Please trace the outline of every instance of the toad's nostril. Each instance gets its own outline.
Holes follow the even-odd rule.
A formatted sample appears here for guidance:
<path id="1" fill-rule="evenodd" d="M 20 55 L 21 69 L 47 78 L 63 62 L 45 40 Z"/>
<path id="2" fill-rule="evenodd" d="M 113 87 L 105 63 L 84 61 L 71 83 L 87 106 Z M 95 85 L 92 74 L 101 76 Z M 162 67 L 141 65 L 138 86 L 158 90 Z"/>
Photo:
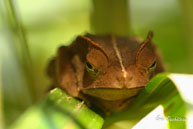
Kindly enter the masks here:
<path id="1" fill-rule="evenodd" d="M 116 77 L 117 81 L 119 81 L 120 82 L 125 80 L 126 79 L 122 76 L 118 76 Z"/>
<path id="2" fill-rule="evenodd" d="M 116 77 L 117 81 L 119 81 L 120 83 L 121 79 L 120 77 Z"/>
<path id="3" fill-rule="evenodd" d="M 131 76 L 127 78 L 127 81 L 130 81 L 134 78 Z"/>

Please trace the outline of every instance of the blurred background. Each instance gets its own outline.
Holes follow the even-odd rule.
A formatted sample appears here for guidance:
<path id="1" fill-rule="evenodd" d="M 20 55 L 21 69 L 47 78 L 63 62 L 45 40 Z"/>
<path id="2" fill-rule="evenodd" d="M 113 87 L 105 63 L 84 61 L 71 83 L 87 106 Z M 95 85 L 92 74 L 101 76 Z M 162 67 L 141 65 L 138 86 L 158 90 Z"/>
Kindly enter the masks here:
<path id="1" fill-rule="evenodd" d="M 46 94 L 46 90 L 50 84 L 45 72 L 46 66 L 50 59 L 55 55 L 57 48 L 61 45 L 68 45 L 77 35 L 86 33 L 87 32 L 99 34 L 114 33 L 118 35 L 138 35 L 144 39 L 150 29 L 154 31 L 154 41 L 161 52 L 167 71 L 174 73 L 193 73 L 193 0 L 187 0 L 119 0 L 50 0 L 0 0 L 0 125 L 9 126 L 28 107 L 35 103 L 39 100 Z"/>

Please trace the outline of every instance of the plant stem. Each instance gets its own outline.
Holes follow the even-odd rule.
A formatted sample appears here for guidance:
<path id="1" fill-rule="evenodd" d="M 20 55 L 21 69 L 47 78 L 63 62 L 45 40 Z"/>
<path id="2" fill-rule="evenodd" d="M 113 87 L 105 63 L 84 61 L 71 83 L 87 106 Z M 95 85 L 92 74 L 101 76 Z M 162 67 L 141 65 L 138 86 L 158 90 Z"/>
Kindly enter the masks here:
<path id="1" fill-rule="evenodd" d="M 1 73 L 1 59 L 0 62 L 0 129 L 3 129 L 3 124 L 4 126 L 3 121 L 3 108 L 2 105 L 3 107 L 2 103 L 3 105 L 2 100 L 3 100 L 2 97 L 2 82 L 1 78 L 2 80 Z"/>
<path id="2" fill-rule="evenodd" d="M 28 83 L 28 88 L 31 95 L 32 102 L 33 101 L 35 100 L 35 89 L 33 81 L 33 70 L 32 63 L 29 50 L 28 44 L 26 36 L 26 34 L 25 30 L 20 21 L 17 14 L 12 0 L 5 0 L 4 2 L 6 6 L 6 10 L 8 15 L 6 19 L 7 21 L 7 25 L 9 28 L 11 32 L 10 37 L 13 38 L 13 43 L 16 43 L 12 46 L 15 46 L 16 53 L 17 57 L 19 60 L 20 65 L 23 70 L 23 71 Z"/>
<path id="3" fill-rule="evenodd" d="M 129 9 L 129 5 L 128 0 L 92 0 L 93 4 L 93 9 L 94 7 L 91 17 L 91 28 L 94 33 L 99 34 L 108 34 L 125 35 L 129 35 L 130 31 L 130 26 Z"/>
<path id="4" fill-rule="evenodd" d="M 190 58 L 192 58 L 193 56 L 193 51 L 192 53 L 193 43 L 193 35 L 192 37 L 193 33 L 193 14 L 192 16 L 193 12 L 193 1 L 191 0 L 180 0 L 181 5 L 183 10 L 184 20 L 186 27 L 185 25 L 186 29 L 185 31 L 186 33 L 187 38 L 186 36 L 187 40 L 188 38 L 188 43 L 190 50 L 189 48 Z M 191 62 L 193 66 L 193 62 L 191 59 L 192 62 Z"/>

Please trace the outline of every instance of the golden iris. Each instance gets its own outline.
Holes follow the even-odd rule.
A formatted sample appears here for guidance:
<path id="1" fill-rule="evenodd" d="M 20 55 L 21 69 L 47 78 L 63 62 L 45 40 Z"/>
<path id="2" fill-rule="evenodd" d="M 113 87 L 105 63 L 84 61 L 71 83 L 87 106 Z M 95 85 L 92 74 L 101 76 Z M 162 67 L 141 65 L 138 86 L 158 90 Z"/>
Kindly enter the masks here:
<path id="1" fill-rule="evenodd" d="M 98 75 L 99 71 L 97 68 L 87 61 L 86 64 L 86 68 L 88 72 L 92 77 L 96 77 Z"/>
<path id="2" fill-rule="evenodd" d="M 149 73 L 150 72 L 154 71 L 157 65 L 157 62 L 155 60 L 152 65 L 148 68 Z"/>

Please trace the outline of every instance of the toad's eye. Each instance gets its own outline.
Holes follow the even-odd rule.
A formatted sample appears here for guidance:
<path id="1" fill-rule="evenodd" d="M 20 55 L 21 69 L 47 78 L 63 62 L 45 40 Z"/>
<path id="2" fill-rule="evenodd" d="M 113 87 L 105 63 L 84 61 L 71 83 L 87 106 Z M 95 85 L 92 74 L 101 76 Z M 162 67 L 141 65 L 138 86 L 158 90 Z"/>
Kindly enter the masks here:
<path id="1" fill-rule="evenodd" d="M 99 71 L 97 68 L 87 61 L 86 64 L 86 68 L 88 72 L 92 77 L 96 77 L 98 75 Z"/>
<path id="2" fill-rule="evenodd" d="M 149 72 L 151 72 L 155 70 L 157 63 L 155 60 L 150 67 L 148 69 Z"/>

